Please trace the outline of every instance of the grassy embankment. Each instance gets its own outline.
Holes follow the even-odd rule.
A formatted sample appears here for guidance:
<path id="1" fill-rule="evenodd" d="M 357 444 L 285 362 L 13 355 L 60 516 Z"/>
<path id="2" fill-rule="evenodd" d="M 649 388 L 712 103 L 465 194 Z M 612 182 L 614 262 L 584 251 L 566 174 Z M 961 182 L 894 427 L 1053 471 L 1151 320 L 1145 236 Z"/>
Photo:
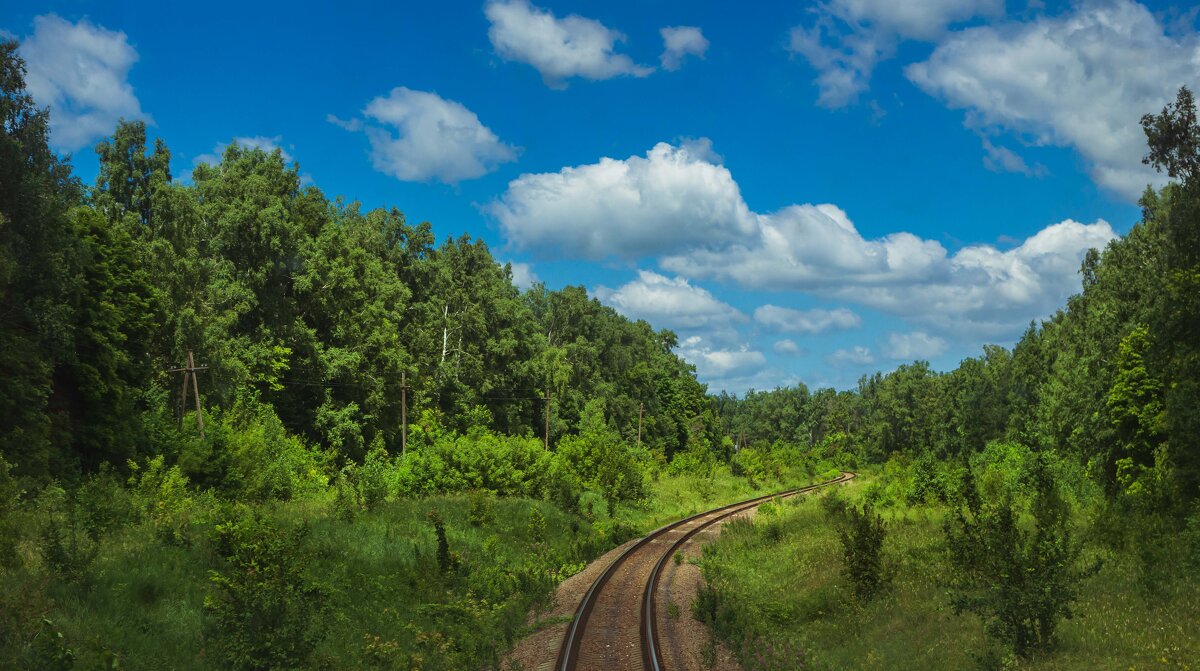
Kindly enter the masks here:
<path id="1" fill-rule="evenodd" d="M 346 511 L 333 490 L 300 500 L 235 504 L 191 493 L 181 502 L 164 495 L 139 516 L 134 492 L 113 480 L 72 507 L 52 496 L 16 515 L 16 561 L 0 573 L 0 659 L 27 668 L 94 668 L 197 669 L 221 667 L 232 639 L 204 601 L 223 598 L 211 576 L 265 571 L 276 563 L 292 581 L 240 584 L 244 592 L 224 591 L 226 599 L 281 600 L 280 611 L 259 611 L 236 623 L 251 641 L 280 635 L 276 653 L 290 645 L 311 646 L 303 666 L 314 668 L 392 668 L 457 669 L 489 667 L 522 631 L 528 611 L 547 604 L 555 585 L 616 544 L 671 520 L 715 506 L 802 483 L 773 481 L 756 485 L 722 467 L 712 478 L 662 475 L 648 482 L 649 495 L 643 501 L 620 504 L 612 517 L 598 496 L 586 514 L 568 513 L 546 501 L 478 494 L 388 500 L 369 510 Z M 270 530 L 308 529 L 287 551 L 272 550 L 252 538 L 232 551 L 218 543 L 218 524 L 260 516 Z M 435 508 L 444 522 L 448 555 L 439 559 L 437 534 L 428 514 Z M 267 627 L 255 617 L 282 618 L 292 623 L 285 629 Z"/>
<path id="2" fill-rule="evenodd" d="M 729 526 L 718 542 L 706 547 L 702 567 L 710 587 L 708 611 L 715 614 L 715 633 L 737 651 L 747 671 L 766 669 L 963 669 L 977 667 L 989 644 L 980 620 L 971 614 L 955 615 L 949 599 L 947 577 L 951 571 L 945 551 L 943 521 L 949 510 L 943 505 L 900 505 L 882 510 L 888 529 L 883 551 L 891 582 L 881 595 L 866 603 L 857 603 L 842 572 L 842 549 L 834 519 L 816 497 L 800 497 L 761 513 L 753 523 L 739 522 Z M 1117 551 L 1104 542 L 1090 512 L 1076 510 L 1077 526 L 1085 540 L 1085 553 L 1105 560 L 1099 572 L 1085 582 L 1072 619 L 1062 622 L 1056 647 L 1023 661 L 1000 654 L 1000 666 L 1028 669 L 1200 669 L 1200 642 L 1195 623 L 1200 622 L 1200 576 L 1186 568 L 1185 547 L 1167 547 L 1155 557 L 1154 576 L 1148 576 L 1144 558 L 1133 544 Z M 867 474 L 838 492 L 854 502 L 862 499 L 874 478 Z"/>

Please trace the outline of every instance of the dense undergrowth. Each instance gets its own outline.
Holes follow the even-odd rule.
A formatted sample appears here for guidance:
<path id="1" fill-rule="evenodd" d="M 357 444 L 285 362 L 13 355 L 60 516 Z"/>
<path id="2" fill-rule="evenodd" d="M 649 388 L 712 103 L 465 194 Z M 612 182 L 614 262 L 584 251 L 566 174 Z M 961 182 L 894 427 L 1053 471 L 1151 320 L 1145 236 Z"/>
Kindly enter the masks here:
<path id="1" fill-rule="evenodd" d="M 214 417 L 208 436 L 185 439 L 173 465 L 160 456 L 131 466 L 128 479 L 108 469 L 74 483 L 54 483 L 20 497 L 8 472 L 1 477 L 7 508 L 1 519 L 12 550 L 1 571 L 0 667 L 45 669 L 94 668 L 386 668 L 457 669 L 493 667 L 525 625 L 528 612 L 548 607 L 555 586 L 605 550 L 663 523 L 716 505 L 804 483 L 824 475 L 833 465 L 782 448 L 757 455 L 755 477 L 737 475 L 703 450 L 669 465 L 620 443 L 597 418 L 553 453 L 535 439 L 506 437 L 479 430 L 465 435 L 438 428 L 428 416 L 403 457 L 372 451 L 362 464 L 336 468 L 331 458 L 282 431 L 265 408 L 254 413 Z M 197 451 L 206 455 L 202 472 L 185 455 Z"/>

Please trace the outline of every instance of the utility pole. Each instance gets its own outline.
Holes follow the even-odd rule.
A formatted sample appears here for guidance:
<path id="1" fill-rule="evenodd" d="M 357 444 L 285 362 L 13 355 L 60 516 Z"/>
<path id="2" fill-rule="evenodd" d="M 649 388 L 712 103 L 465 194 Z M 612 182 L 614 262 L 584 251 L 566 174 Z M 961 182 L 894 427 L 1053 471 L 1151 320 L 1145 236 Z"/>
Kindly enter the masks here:
<path id="1" fill-rule="evenodd" d="M 193 357 L 193 352 L 189 349 L 187 357 L 187 366 L 169 369 L 165 372 L 183 372 L 179 410 L 180 431 L 182 430 L 184 417 L 187 405 L 189 382 L 194 393 L 198 427 L 201 438 L 204 437 L 203 417 L 199 395 L 197 371 L 208 370 L 208 366 L 196 366 Z"/>
<path id="2" fill-rule="evenodd" d="M 643 421 L 644 403 L 639 403 L 639 416 L 638 425 L 637 444 L 640 449 L 641 444 Z"/>
<path id="3" fill-rule="evenodd" d="M 401 388 L 402 396 L 402 407 L 401 411 L 402 417 L 402 456 L 406 454 L 407 434 L 407 420 L 406 416 L 407 400 L 407 391 L 408 387 L 406 383 L 406 372 L 402 372 Z"/>
<path id="4" fill-rule="evenodd" d="M 545 404 L 545 422 L 544 445 L 546 450 L 548 450 L 548 442 L 550 418 L 551 399 L 550 388 L 546 387 Z"/>

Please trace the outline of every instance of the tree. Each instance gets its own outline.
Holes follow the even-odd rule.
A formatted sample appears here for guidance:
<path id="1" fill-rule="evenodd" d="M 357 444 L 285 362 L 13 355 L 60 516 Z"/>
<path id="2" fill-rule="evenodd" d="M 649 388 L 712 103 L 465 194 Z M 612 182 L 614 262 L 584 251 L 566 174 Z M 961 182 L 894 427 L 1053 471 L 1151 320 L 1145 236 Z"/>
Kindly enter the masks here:
<path id="1" fill-rule="evenodd" d="M 0 41 L 0 275 L 0 418 L 0 454 L 15 466 L 17 474 L 44 477 L 63 467 L 64 453 L 53 446 L 63 443 L 50 408 L 53 400 L 71 392 L 56 383 L 56 372 L 73 351 L 72 300 L 78 245 L 66 212 L 81 200 L 81 189 L 68 164 L 59 160 L 48 147 L 48 110 L 37 108 L 25 88 L 25 65 L 18 55 L 16 41 Z"/>
<path id="2" fill-rule="evenodd" d="M 1072 539 L 1068 507 L 1058 493 L 1058 487 L 1042 455 L 1032 473 L 1032 531 L 1021 524 L 1019 509 L 1010 497 L 984 504 L 974 489 L 974 478 L 963 479 L 963 502 L 945 526 L 951 568 L 952 603 L 957 613 L 970 612 L 982 618 L 989 634 L 1010 647 L 1020 657 L 1053 644 L 1060 619 L 1073 617 L 1072 603 L 1078 598 L 1083 581 L 1099 569 L 1099 563 L 1084 567 L 1079 566 L 1082 545 Z"/>

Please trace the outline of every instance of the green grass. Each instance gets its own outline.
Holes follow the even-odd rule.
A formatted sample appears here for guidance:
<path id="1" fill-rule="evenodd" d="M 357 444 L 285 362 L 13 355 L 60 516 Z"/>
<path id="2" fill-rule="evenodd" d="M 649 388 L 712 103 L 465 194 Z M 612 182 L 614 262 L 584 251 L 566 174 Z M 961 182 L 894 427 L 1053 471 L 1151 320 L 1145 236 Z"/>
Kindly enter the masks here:
<path id="1" fill-rule="evenodd" d="M 589 517 L 566 513 L 547 501 L 467 495 L 391 501 L 347 519 L 339 514 L 332 495 L 282 503 L 258 503 L 251 507 L 286 529 L 307 523 L 311 530 L 304 543 L 305 571 L 329 596 L 322 638 L 312 656 L 312 668 L 396 668 L 457 669 L 494 667 L 515 638 L 526 633 L 527 613 L 549 607 L 555 585 L 624 539 L 705 509 L 803 483 L 772 483 L 754 487 L 722 468 L 711 478 L 663 476 L 648 483 L 652 495 L 642 502 L 620 504 L 613 518 L 601 507 Z M 212 588 L 208 573 L 222 565 L 210 540 L 214 523 L 233 509 L 208 497 L 197 504 L 184 546 L 164 541 L 149 524 L 125 519 L 101 535 L 95 558 L 75 583 L 55 576 L 40 556 L 36 513 L 24 515 L 19 565 L 0 570 L 0 667 L 55 669 L 53 658 L 69 650 L 77 669 L 120 667 L 142 669 L 206 669 L 222 667 L 203 605 Z M 447 573 L 439 570 L 435 534 L 426 514 L 435 507 L 441 515 L 458 568 Z M 540 532 L 529 521 L 536 508 L 545 522 Z"/>
<path id="2" fill-rule="evenodd" d="M 738 651 L 747 671 L 762 669 L 965 669 L 979 666 L 976 659 L 988 645 L 981 622 L 972 615 L 956 615 L 948 602 L 946 576 L 949 569 L 942 547 L 942 509 L 925 507 L 884 511 L 888 532 L 884 549 L 893 580 L 883 594 L 866 604 L 856 603 L 841 570 L 841 547 L 834 528 L 818 501 L 800 498 L 783 505 L 777 515 L 760 515 L 754 523 L 740 522 L 730 526 L 718 541 L 706 547 L 702 567 L 713 593 L 707 611 L 715 614 L 716 633 Z M 1100 573 L 1090 579 L 1076 608 L 1077 617 L 1062 624 L 1055 649 L 1029 660 L 1008 660 L 1015 669 L 1192 669 L 1200 658 L 1200 638 L 1195 633 L 1195 623 L 1200 621 L 1200 580 L 1171 561 L 1161 569 L 1165 577 L 1158 591 L 1147 593 L 1136 556 L 1089 547 L 1089 552 L 1105 554 L 1106 561 Z M 855 497 L 866 484 L 861 480 L 847 486 L 845 493 Z"/>

